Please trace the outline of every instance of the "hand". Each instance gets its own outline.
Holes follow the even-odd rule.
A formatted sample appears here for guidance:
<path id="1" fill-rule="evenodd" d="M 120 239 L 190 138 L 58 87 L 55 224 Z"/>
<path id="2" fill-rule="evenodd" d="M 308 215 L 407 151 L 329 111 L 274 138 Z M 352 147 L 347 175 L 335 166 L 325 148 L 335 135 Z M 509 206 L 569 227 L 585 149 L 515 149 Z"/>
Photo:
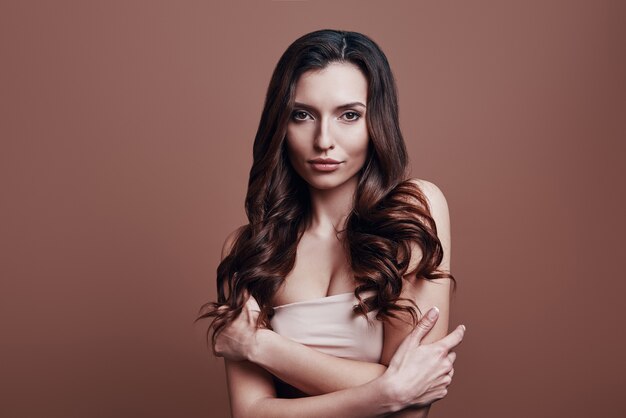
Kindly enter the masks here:
<path id="1" fill-rule="evenodd" d="M 428 333 L 437 321 L 439 313 L 437 308 L 431 308 L 419 322 L 415 328 L 400 345 L 391 360 L 388 368 L 382 376 L 390 394 L 392 402 L 400 409 L 410 406 L 424 406 L 442 398 L 447 395 L 447 388 L 451 382 L 454 371 L 453 365 L 457 353 L 450 351 L 462 341 L 466 329 L 462 324 L 445 337 L 437 342 L 422 345 L 421 341 Z"/>
<path id="2" fill-rule="evenodd" d="M 256 322 L 260 312 L 260 308 L 256 300 L 250 294 L 241 312 L 235 319 L 222 329 L 216 338 L 215 351 L 219 357 L 223 357 L 229 360 L 236 361 L 247 360 L 256 344 L 257 327 Z M 246 291 L 244 297 L 248 295 Z M 224 308 L 220 307 L 218 310 Z"/>

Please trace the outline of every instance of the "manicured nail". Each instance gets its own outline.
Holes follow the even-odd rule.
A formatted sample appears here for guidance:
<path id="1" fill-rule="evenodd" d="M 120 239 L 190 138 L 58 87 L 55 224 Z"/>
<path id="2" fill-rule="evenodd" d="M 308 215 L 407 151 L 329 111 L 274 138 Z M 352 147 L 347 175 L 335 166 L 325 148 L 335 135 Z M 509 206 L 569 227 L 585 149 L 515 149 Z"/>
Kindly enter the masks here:
<path id="1" fill-rule="evenodd" d="M 427 317 L 432 320 L 436 318 L 439 312 L 439 310 L 437 307 L 433 307 L 427 314 Z"/>

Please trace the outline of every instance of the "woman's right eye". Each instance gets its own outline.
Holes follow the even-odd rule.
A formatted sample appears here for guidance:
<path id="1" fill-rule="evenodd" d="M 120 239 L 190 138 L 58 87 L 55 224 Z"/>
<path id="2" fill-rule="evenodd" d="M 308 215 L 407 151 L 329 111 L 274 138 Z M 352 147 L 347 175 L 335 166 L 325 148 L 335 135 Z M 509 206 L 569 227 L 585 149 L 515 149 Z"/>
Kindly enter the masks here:
<path id="1" fill-rule="evenodd" d="M 308 116 L 308 113 L 303 111 L 295 111 L 292 115 L 292 117 L 294 120 L 301 121 L 306 119 L 306 116 Z"/>

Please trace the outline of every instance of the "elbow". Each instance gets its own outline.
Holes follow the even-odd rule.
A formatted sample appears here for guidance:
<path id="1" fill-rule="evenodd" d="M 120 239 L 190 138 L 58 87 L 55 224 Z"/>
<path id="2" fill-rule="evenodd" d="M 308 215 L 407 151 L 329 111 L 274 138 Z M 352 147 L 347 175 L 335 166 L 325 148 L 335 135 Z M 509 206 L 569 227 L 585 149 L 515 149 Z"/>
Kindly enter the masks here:
<path id="1" fill-rule="evenodd" d="M 232 418 L 257 418 L 270 417 L 264 411 L 264 405 L 266 404 L 266 400 L 271 398 L 267 397 L 261 397 L 243 405 L 231 406 L 231 412 Z"/>
<path id="2" fill-rule="evenodd" d="M 250 412 L 254 410 L 252 406 L 248 407 L 244 407 L 246 408 L 238 407 L 240 408 L 231 407 L 231 417 L 234 418 L 252 418 L 254 415 Z"/>
<path id="3" fill-rule="evenodd" d="M 240 409 L 231 408 L 231 417 L 234 418 L 250 418 L 253 416 L 247 411 L 243 411 Z"/>

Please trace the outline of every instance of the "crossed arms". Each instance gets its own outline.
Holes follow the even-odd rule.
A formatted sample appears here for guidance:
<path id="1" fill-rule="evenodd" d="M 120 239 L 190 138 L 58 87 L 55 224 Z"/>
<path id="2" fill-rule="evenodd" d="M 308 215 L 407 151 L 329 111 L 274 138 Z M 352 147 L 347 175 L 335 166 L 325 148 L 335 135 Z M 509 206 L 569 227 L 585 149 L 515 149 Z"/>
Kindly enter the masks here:
<path id="1" fill-rule="evenodd" d="M 243 361 L 225 360 L 232 413 L 234 417 L 272 417 L 319 416 L 372 417 L 383 416 L 406 417 L 427 417 L 430 403 L 422 402 L 416 406 L 398 394 L 398 376 L 386 372 L 394 359 L 393 369 L 415 367 L 418 375 L 420 365 L 410 364 L 393 358 L 395 353 L 418 346 L 435 348 L 429 352 L 430 357 L 422 353 L 422 373 L 428 369 L 427 363 L 432 365 L 431 375 L 423 377 L 422 381 L 430 380 L 434 388 L 439 387 L 434 383 L 446 378 L 435 376 L 435 361 L 442 361 L 437 367 L 450 367 L 456 355 L 450 350 L 463 338 L 456 336 L 447 350 L 433 354 L 433 350 L 443 350 L 440 346 L 432 343 L 443 339 L 448 333 L 450 286 L 450 279 L 440 279 L 433 281 L 412 279 L 405 282 L 402 297 L 413 299 L 424 313 L 434 306 L 439 308 L 438 318 L 420 337 L 417 343 L 411 326 L 400 320 L 385 321 L 383 351 L 380 364 L 364 362 L 334 357 L 283 337 L 270 330 L 261 329 L 256 332 Z M 432 215 L 436 222 L 438 235 L 444 250 L 444 257 L 440 268 L 449 271 L 450 259 L 450 230 L 447 204 L 440 190 L 431 183 L 420 184 L 430 202 Z M 294 399 L 277 399 L 272 375 L 311 396 Z M 417 263 L 421 256 L 419 247 L 414 246 L 410 264 Z M 234 233 L 224 243 L 222 257 L 229 253 Z M 432 402 L 446 395 L 445 386 L 437 392 L 433 389 Z M 417 359 L 420 355 L 414 354 L 412 358 Z M 445 338 L 451 340 L 452 333 Z"/>

